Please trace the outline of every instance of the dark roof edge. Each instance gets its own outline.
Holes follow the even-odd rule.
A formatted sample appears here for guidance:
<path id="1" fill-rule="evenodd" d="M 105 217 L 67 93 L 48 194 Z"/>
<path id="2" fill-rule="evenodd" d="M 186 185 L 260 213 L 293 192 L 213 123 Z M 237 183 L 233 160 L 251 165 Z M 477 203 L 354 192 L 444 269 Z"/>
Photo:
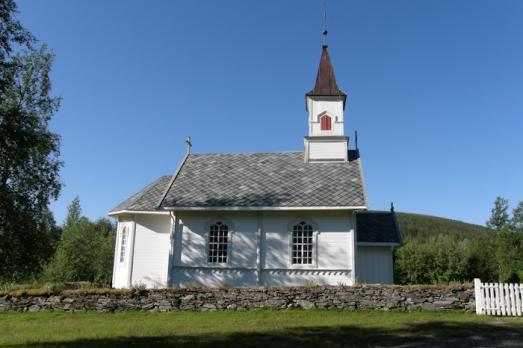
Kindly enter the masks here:
<path id="1" fill-rule="evenodd" d="M 402 244 L 402 242 L 363 242 L 357 241 L 356 244 L 358 246 L 380 247 L 392 247 L 401 246 Z"/>
<path id="2" fill-rule="evenodd" d="M 288 207 L 274 206 L 218 206 L 206 207 L 184 206 L 174 206 L 170 207 L 161 207 L 163 211 L 301 211 L 305 210 L 310 211 L 349 211 L 362 209 L 366 209 L 366 206 L 292 206 Z"/>
<path id="3" fill-rule="evenodd" d="M 190 156 L 190 152 L 187 152 L 183 159 L 182 160 L 176 171 L 171 178 L 171 179 L 164 191 L 157 205 L 156 204 L 156 209 L 159 209 L 164 200 L 171 188 L 175 180 L 179 174 L 188 157 Z"/>
<path id="4" fill-rule="evenodd" d="M 308 112 L 308 107 L 307 98 L 316 97 L 335 97 L 342 98 L 343 100 L 343 109 L 345 110 L 346 103 L 348 95 L 341 91 L 344 94 L 330 95 L 323 95 L 311 93 L 314 91 L 311 91 L 305 94 L 305 108 Z"/>
<path id="5" fill-rule="evenodd" d="M 313 96 L 320 97 L 341 97 L 346 98 L 348 95 L 342 90 L 338 88 L 338 93 L 316 93 L 314 89 L 306 93 L 305 95 L 311 97 L 315 97 Z"/>
<path id="6" fill-rule="evenodd" d="M 396 213 L 395 211 L 379 210 L 358 210 L 354 212 L 357 220 L 357 215 L 374 214 L 384 214 L 391 215 L 393 220 L 394 225 L 398 238 L 398 242 L 357 242 L 357 244 L 364 246 L 366 245 L 371 246 L 373 245 L 378 246 L 399 246 L 403 245 L 403 240 L 400 229 L 399 224 L 397 220 Z M 357 227 L 355 232 L 357 233 Z M 356 238 L 357 240 L 357 234 Z"/>
<path id="7" fill-rule="evenodd" d="M 373 213 L 380 214 L 391 214 L 391 211 L 387 210 L 359 210 L 355 212 L 357 213 L 355 214 L 369 214 Z"/>

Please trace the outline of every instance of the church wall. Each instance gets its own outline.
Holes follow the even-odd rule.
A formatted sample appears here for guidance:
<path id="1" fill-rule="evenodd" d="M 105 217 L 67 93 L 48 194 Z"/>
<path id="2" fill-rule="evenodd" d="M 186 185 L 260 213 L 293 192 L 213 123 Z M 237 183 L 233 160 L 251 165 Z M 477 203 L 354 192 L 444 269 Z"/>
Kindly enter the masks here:
<path id="1" fill-rule="evenodd" d="M 228 225 L 231 231 L 232 229 L 229 253 L 230 258 L 227 267 L 232 268 L 239 267 L 256 268 L 256 243 L 257 217 L 256 213 L 241 213 L 233 212 L 228 214 L 180 213 L 180 225 L 178 229 L 181 233 L 182 244 L 181 259 L 175 264 L 180 266 L 203 267 L 213 266 L 208 264 L 207 259 L 207 242 L 209 226 L 213 223 L 220 221 Z"/>
<path id="2" fill-rule="evenodd" d="M 257 285 L 257 279 L 255 270 L 241 269 L 230 269 L 226 268 L 220 269 L 216 268 L 194 267 L 174 267 L 172 276 L 173 282 L 172 286 L 184 288 L 185 287 L 200 286 L 211 287 L 215 288 L 229 286 L 240 287 L 253 286 Z"/>
<path id="3" fill-rule="evenodd" d="M 344 135 L 344 120 L 343 101 L 336 97 L 326 97 L 321 97 L 307 98 L 310 121 L 310 130 L 309 135 L 313 136 L 328 135 Z M 325 113 L 332 118 L 332 131 L 321 131 L 321 127 L 319 117 Z"/>
<path id="4" fill-rule="evenodd" d="M 351 274 L 353 253 L 352 252 L 354 224 L 352 216 L 347 212 L 326 212 L 284 212 L 264 213 L 263 223 L 263 234 L 262 243 L 264 251 L 262 261 L 263 270 L 261 276 L 262 283 L 266 285 L 301 285 L 309 283 L 324 284 L 352 284 Z M 292 265 L 290 258 L 290 232 L 293 225 L 303 220 L 311 224 L 315 229 L 314 260 L 312 265 Z"/>
<path id="5" fill-rule="evenodd" d="M 353 283 L 350 270 L 340 270 L 336 271 L 318 270 L 313 269 L 309 270 L 297 269 L 290 269 L 288 270 L 264 270 L 261 277 L 262 281 L 262 285 L 269 286 L 292 286 L 315 285 L 352 285 Z"/>
<path id="6" fill-rule="evenodd" d="M 393 284 L 393 262 L 392 247 L 382 247 L 358 246 L 357 253 L 357 266 L 356 273 L 357 281 L 361 283 L 374 284 Z"/>
<path id="7" fill-rule="evenodd" d="M 174 235 L 174 252 L 172 257 L 170 283 L 174 286 L 202 285 L 215 287 L 226 284 L 233 286 L 262 285 L 297 285 L 310 283 L 325 284 L 352 284 L 353 254 L 354 220 L 349 212 L 281 212 L 225 212 L 218 214 L 206 212 L 178 212 L 179 221 Z M 315 235 L 315 256 L 313 265 L 291 266 L 290 255 L 290 233 L 293 223 L 299 223 L 302 219 L 314 225 L 318 231 Z M 225 265 L 207 263 L 207 235 L 210 224 L 220 221 L 229 225 L 232 230 L 229 252 L 229 262 Z M 258 229 L 260 230 L 260 248 L 259 267 L 257 253 Z"/>
<path id="8" fill-rule="evenodd" d="M 135 221 L 136 225 L 134 239 L 134 253 L 132 256 L 132 271 L 131 282 L 133 286 L 144 285 L 149 288 L 158 288 L 167 287 L 168 265 L 169 259 L 171 223 L 169 215 L 135 215 Z"/>
<path id="9" fill-rule="evenodd" d="M 258 224 L 256 212 L 234 212 L 222 213 L 183 212 L 178 214 L 179 222 L 175 232 L 175 242 L 172 262 L 171 285 L 179 287 L 185 287 L 191 285 L 200 285 L 212 287 L 218 287 L 226 284 L 236 286 L 256 285 L 257 280 L 256 276 L 257 256 L 257 232 Z M 226 265 L 208 263 L 207 256 L 207 243 L 209 226 L 219 221 L 228 225 L 230 231 L 230 241 L 228 253 L 229 260 Z"/>
<path id="10" fill-rule="evenodd" d="M 334 160 L 334 159 L 341 160 L 345 160 L 347 155 L 347 142 L 341 141 L 307 141 L 306 146 L 308 146 L 309 160 L 323 160 L 327 159 Z"/>

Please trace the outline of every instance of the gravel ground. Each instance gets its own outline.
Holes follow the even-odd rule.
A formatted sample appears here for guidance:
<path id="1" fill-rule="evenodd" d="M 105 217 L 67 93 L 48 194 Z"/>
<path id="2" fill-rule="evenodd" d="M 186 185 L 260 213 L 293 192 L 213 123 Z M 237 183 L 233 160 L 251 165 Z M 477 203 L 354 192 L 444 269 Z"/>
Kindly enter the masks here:
<path id="1" fill-rule="evenodd" d="M 500 329 L 498 333 L 494 333 L 491 331 L 486 335 L 483 336 L 479 334 L 461 338 L 453 338 L 445 339 L 439 338 L 431 340 L 412 342 L 400 345 L 394 346 L 396 348 L 415 348 L 419 347 L 432 348 L 454 347 L 459 348 L 467 348 L 472 347 L 476 348 L 499 347 L 523 347 L 523 330 L 511 327 L 497 320 L 487 324 L 493 326 L 498 326 Z M 481 325 L 479 328 L 481 332 Z"/>

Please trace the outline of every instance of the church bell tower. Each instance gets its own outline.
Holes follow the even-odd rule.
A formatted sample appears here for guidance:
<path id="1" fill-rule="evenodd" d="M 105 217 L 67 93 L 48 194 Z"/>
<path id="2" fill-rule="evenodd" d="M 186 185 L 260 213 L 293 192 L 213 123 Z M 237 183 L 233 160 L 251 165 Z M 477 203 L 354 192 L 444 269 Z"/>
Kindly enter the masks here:
<path id="1" fill-rule="evenodd" d="M 338 88 L 335 77 L 328 50 L 328 46 L 325 43 L 322 48 L 322 53 L 318 71 L 314 88 L 306 94 L 306 109 L 308 112 L 308 119 L 309 127 L 308 136 L 304 137 L 305 155 L 305 162 L 342 162 L 347 161 L 348 147 L 348 137 L 345 136 L 344 127 L 344 112 L 347 96 L 343 91 Z"/>

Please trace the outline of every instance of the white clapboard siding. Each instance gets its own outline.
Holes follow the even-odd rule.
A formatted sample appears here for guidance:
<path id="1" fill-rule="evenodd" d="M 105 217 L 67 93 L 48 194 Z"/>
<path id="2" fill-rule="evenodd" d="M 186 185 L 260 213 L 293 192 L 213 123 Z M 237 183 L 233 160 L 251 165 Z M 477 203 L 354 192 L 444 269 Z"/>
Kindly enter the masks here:
<path id="1" fill-rule="evenodd" d="M 523 284 L 501 283 L 482 283 L 480 279 L 474 279 L 476 307 L 476 313 L 482 315 L 513 316 L 522 316 L 523 312 Z"/>

